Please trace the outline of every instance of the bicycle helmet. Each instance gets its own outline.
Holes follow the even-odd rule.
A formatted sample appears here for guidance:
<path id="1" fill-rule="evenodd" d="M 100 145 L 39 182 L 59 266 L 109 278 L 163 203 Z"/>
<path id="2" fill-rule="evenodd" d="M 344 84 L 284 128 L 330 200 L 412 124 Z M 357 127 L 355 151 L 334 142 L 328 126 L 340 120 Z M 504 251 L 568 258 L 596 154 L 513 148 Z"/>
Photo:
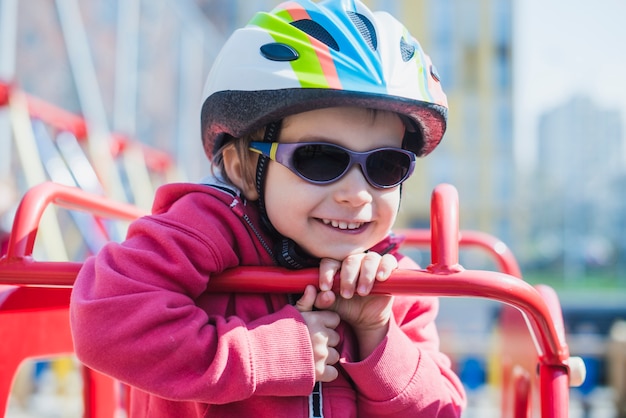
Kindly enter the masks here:
<path id="1" fill-rule="evenodd" d="M 386 12 L 372 12 L 359 0 L 327 0 L 317 3 L 307 0 L 293 0 L 281 4 L 268 13 L 258 12 L 246 26 L 234 32 L 224 45 L 211 70 L 204 89 L 201 122 L 203 145 L 209 158 L 222 146 L 227 135 L 238 138 L 289 115 L 324 107 L 354 106 L 393 111 L 403 116 L 408 125 L 404 147 L 424 157 L 438 145 L 446 129 L 447 101 L 434 66 L 419 44 L 401 23 Z"/>

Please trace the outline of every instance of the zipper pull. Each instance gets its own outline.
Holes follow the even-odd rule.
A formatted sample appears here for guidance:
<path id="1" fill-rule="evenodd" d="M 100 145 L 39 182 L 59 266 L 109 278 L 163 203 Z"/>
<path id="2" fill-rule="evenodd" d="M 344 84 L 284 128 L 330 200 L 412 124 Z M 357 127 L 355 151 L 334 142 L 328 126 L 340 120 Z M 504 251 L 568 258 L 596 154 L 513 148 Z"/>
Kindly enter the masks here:
<path id="1" fill-rule="evenodd" d="M 234 198 L 230 205 L 231 210 L 240 218 L 244 216 L 244 212 L 241 203 L 240 199 Z"/>

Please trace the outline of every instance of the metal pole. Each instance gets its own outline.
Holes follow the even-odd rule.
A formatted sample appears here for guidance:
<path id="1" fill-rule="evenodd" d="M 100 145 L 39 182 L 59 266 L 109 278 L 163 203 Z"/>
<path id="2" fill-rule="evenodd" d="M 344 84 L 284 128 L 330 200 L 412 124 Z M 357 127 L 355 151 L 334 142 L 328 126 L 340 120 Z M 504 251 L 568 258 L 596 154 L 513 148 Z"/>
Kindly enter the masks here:
<path id="1" fill-rule="evenodd" d="M 207 18 L 196 4 L 192 2 L 169 1 L 168 4 L 184 24 L 180 34 L 179 79 L 177 139 L 174 150 L 176 165 L 184 173 L 174 173 L 174 175 L 195 179 L 205 176 L 208 168 L 200 165 L 207 160 L 197 158 L 197 154 L 201 149 L 200 133 L 198 119 L 201 103 L 201 94 L 204 82 L 205 72 L 205 62 L 212 63 L 225 41 L 225 36 L 219 32 L 212 22 Z"/>
<path id="2" fill-rule="evenodd" d="M 116 56 L 115 89 L 113 124 L 114 130 L 132 136 L 136 135 L 136 124 L 138 65 L 139 40 L 138 35 L 140 15 L 140 0 L 124 0 L 118 2 L 118 18 Z M 139 144 L 133 142 L 127 146 L 122 155 L 122 161 L 136 205 L 146 209 L 151 207 L 154 192 L 154 188 L 145 161 L 145 156 Z"/>
<path id="3" fill-rule="evenodd" d="M 82 108 L 89 133 L 88 145 L 92 160 L 109 196 L 116 200 L 123 201 L 128 201 L 124 187 L 110 150 L 110 134 L 105 110 L 98 83 L 97 77 L 89 47 L 86 33 L 80 13 L 79 6 L 76 0 L 56 0 L 56 5 L 72 71 L 76 84 L 79 100 Z"/>
<path id="4" fill-rule="evenodd" d="M 114 130 L 123 132 L 130 135 L 135 135 L 136 130 L 137 90 L 138 68 L 138 30 L 141 6 L 139 0 L 118 0 L 117 4 L 118 10 L 118 17 L 116 51 L 115 89 L 113 115 L 113 124 Z"/>
<path id="5" fill-rule="evenodd" d="M 197 165 L 206 160 L 195 157 L 201 150 L 201 136 L 199 120 L 201 95 L 203 83 L 203 63 L 202 56 L 197 52 L 202 50 L 202 37 L 195 38 L 195 29 L 182 29 L 180 36 L 180 53 L 178 61 L 179 70 L 178 81 L 179 86 L 178 91 L 177 135 L 175 143 L 175 150 L 176 166 L 184 169 L 186 178 L 198 179 L 207 173 Z"/>

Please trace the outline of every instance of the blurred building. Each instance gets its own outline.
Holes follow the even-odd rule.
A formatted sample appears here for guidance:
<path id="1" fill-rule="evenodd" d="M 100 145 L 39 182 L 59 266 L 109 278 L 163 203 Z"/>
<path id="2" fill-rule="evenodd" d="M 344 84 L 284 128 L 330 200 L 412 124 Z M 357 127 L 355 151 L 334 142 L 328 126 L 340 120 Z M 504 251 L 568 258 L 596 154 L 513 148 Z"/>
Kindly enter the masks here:
<path id="1" fill-rule="evenodd" d="M 532 241 L 538 244 L 535 260 L 544 262 L 544 266 L 562 270 L 565 279 L 578 279 L 590 270 L 602 270 L 610 267 L 625 256 L 624 221 L 626 217 L 626 203 L 618 196 L 624 196 L 624 164 L 623 127 L 619 110 L 603 108 L 586 97 L 578 96 L 542 115 L 539 124 L 539 141 L 535 191 Z"/>
<path id="2" fill-rule="evenodd" d="M 444 182 L 453 184 L 458 189 L 460 201 L 460 224 L 463 229 L 476 229 L 496 235 L 512 247 L 516 246 L 514 229 L 516 182 L 513 156 L 512 59 L 512 0 L 417 0 L 403 2 L 399 14 L 429 54 L 437 67 L 449 101 L 449 119 L 448 130 L 440 147 L 424 160 L 409 183 L 405 213 L 408 224 L 425 224 L 429 211 L 428 195 L 434 186 Z"/>

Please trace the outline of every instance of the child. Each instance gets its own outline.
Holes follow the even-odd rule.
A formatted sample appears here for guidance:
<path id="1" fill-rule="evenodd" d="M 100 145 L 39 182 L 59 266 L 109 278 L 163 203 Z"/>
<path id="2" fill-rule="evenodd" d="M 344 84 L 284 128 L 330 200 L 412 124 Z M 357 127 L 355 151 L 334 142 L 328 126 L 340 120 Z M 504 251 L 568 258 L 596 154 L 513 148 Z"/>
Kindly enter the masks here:
<path id="1" fill-rule="evenodd" d="M 213 165 L 215 174 L 200 184 L 170 184 L 159 188 L 151 215 L 132 223 L 125 243 L 110 243 L 94 258 L 87 259 L 76 281 L 71 302 L 71 320 L 77 356 L 86 364 L 131 385 L 131 417 L 458 417 L 465 400 L 462 386 L 450 368 L 450 360 L 440 352 L 434 321 L 438 306 L 435 298 L 369 294 L 375 281 L 385 281 L 395 268 L 417 267 L 396 251 L 401 240 L 390 233 L 399 207 L 401 185 L 413 172 L 416 155 L 425 156 L 439 143 L 445 129 L 446 99 L 429 59 L 403 26 L 386 13 L 373 13 L 357 0 L 331 0 L 318 3 L 301 0 L 282 3 L 268 14 L 260 13 L 228 40 L 208 77 L 201 117 L 203 146 Z M 301 295 L 208 293 L 206 287 L 212 276 L 232 267 L 245 266 L 319 267 L 319 289 L 309 285 Z M 338 296 L 331 290 L 334 280 L 340 281 Z"/>

